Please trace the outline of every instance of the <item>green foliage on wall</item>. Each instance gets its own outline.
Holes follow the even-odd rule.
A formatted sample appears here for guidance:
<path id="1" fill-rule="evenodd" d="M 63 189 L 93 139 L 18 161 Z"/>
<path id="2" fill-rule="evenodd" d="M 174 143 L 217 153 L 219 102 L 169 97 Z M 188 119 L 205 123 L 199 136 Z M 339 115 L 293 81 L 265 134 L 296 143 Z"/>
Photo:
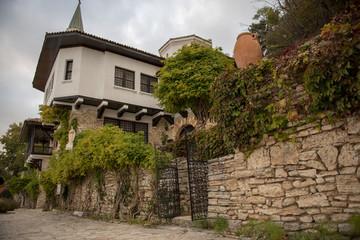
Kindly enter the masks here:
<path id="1" fill-rule="evenodd" d="M 210 86 L 216 76 L 222 72 L 227 68 L 230 68 L 234 65 L 232 60 L 222 53 L 220 48 L 213 48 L 194 43 L 189 46 L 185 46 L 176 53 L 175 55 L 164 60 L 164 66 L 158 71 L 159 82 L 156 86 L 155 95 L 159 100 L 161 106 L 165 108 L 165 111 L 174 113 L 183 111 L 190 108 L 199 120 L 205 123 L 208 117 L 208 111 L 210 107 L 209 95 L 210 91 Z"/>
<path id="2" fill-rule="evenodd" d="M 82 132 L 82 137 L 77 139 L 77 143 L 73 148 L 71 152 L 65 150 L 58 153 L 54 153 L 50 161 L 50 169 L 47 171 L 50 176 L 53 183 L 66 183 L 70 179 L 87 175 L 88 173 L 100 170 L 119 170 L 126 169 L 127 166 L 138 168 L 143 167 L 150 169 L 154 169 L 153 149 L 151 145 L 144 142 L 143 135 L 124 132 L 116 126 L 107 125 L 102 128 L 95 130 L 86 130 Z"/>
<path id="3" fill-rule="evenodd" d="M 7 180 L 7 186 L 11 194 L 13 195 L 17 194 L 25 189 L 25 188 L 29 183 L 31 180 L 31 178 L 27 175 L 26 174 L 23 178 L 21 177 L 15 177 L 17 176 L 12 177 L 8 182 Z"/>
<path id="4" fill-rule="evenodd" d="M 53 106 L 41 105 L 39 107 L 39 113 L 42 118 L 43 122 L 55 124 L 55 129 L 54 136 L 55 140 L 59 142 L 61 150 L 64 150 L 68 141 L 68 134 L 72 126 L 76 131 L 77 129 L 77 124 L 78 126 L 77 119 L 73 118 L 69 124 L 70 111 L 68 109 L 64 108 L 57 107 Z"/>
<path id="5" fill-rule="evenodd" d="M 235 142 L 235 147 L 239 147 L 244 150 L 250 149 L 260 141 L 264 135 L 271 134 L 281 140 L 286 140 L 290 132 L 286 130 L 289 122 L 297 122 L 302 119 L 315 120 L 324 111 L 333 112 L 334 116 L 342 116 L 358 109 L 360 101 L 360 69 L 359 65 L 360 59 L 360 6 L 351 6 L 345 14 L 337 17 L 323 28 L 321 35 L 302 45 L 289 50 L 286 54 L 277 59 L 263 60 L 256 66 L 250 65 L 246 69 L 228 70 L 216 78 L 211 88 L 211 97 L 213 104 L 211 111 L 212 118 L 217 122 L 221 133 L 224 137 L 225 142 Z M 294 86 L 304 85 L 306 92 L 301 103 L 292 104 L 294 99 L 292 95 L 295 91 Z"/>

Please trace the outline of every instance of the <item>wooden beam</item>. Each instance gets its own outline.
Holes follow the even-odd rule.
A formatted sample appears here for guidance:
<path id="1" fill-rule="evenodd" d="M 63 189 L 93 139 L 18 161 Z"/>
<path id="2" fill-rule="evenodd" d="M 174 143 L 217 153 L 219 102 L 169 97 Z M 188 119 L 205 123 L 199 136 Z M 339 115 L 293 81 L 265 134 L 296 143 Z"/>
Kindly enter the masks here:
<path id="1" fill-rule="evenodd" d="M 74 108 L 77 110 L 79 110 L 81 105 L 84 101 L 84 99 L 83 98 L 79 98 L 75 101 Z"/>
<path id="2" fill-rule="evenodd" d="M 108 105 L 108 101 L 102 101 L 101 104 L 98 105 L 97 112 L 97 118 L 100 119 L 101 119 L 103 114 L 105 110 Z"/>
<path id="3" fill-rule="evenodd" d="M 123 106 L 119 108 L 117 112 L 117 116 L 118 118 L 122 117 L 122 115 L 126 112 L 128 112 L 126 111 L 130 108 L 129 107 L 128 105 L 123 105 Z"/>
<path id="4" fill-rule="evenodd" d="M 140 121 L 142 117 L 146 114 L 147 114 L 147 110 L 148 109 L 144 108 L 142 109 L 135 114 L 135 119 L 138 121 Z"/>

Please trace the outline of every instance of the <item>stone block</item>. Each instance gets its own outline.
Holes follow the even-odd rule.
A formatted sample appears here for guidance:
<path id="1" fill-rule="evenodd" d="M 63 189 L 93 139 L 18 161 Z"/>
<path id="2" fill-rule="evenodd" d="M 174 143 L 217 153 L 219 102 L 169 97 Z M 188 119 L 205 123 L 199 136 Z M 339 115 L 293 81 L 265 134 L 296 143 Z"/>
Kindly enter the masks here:
<path id="1" fill-rule="evenodd" d="M 325 182 L 326 181 L 322 178 L 316 178 L 316 182 L 317 184 L 321 184 Z"/>
<path id="2" fill-rule="evenodd" d="M 320 178 L 326 177 L 329 176 L 333 176 L 338 175 L 338 171 L 334 170 L 335 171 L 322 171 L 317 174 L 317 177 Z"/>
<path id="3" fill-rule="evenodd" d="M 249 169 L 262 169 L 270 166 L 270 159 L 268 150 L 262 147 L 261 148 L 255 149 L 250 155 L 247 160 L 248 168 Z"/>
<path id="4" fill-rule="evenodd" d="M 345 175 L 350 174 L 348 175 L 355 174 L 357 169 L 355 168 L 357 167 L 344 167 L 339 170 L 340 174 Z"/>
<path id="5" fill-rule="evenodd" d="M 304 181 L 295 181 L 293 182 L 293 186 L 296 188 L 302 188 L 312 185 L 316 184 L 316 182 L 310 178 L 308 178 Z"/>
<path id="6" fill-rule="evenodd" d="M 281 221 L 288 222 L 293 222 L 297 220 L 297 218 L 292 216 L 282 216 L 281 219 Z"/>
<path id="7" fill-rule="evenodd" d="M 248 184 L 257 185 L 266 183 L 265 182 L 265 180 L 263 179 L 254 178 L 251 178 L 248 180 Z"/>
<path id="8" fill-rule="evenodd" d="M 357 170 L 356 175 L 359 179 L 360 177 L 360 166 Z"/>
<path id="9" fill-rule="evenodd" d="M 321 208 L 321 213 L 326 214 L 341 213 L 343 209 L 342 208 L 332 207 L 323 207 L 325 208 Z"/>
<path id="10" fill-rule="evenodd" d="M 328 176 L 330 177 L 325 177 L 325 181 L 328 183 L 335 183 L 335 177 L 333 176 Z"/>
<path id="11" fill-rule="evenodd" d="M 345 144 L 341 149 L 340 154 L 338 159 L 339 165 L 339 167 L 348 166 L 357 166 L 359 163 L 359 159 L 360 161 L 359 155 L 352 145 L 350 144 Z"/>
<path id="12" fill-rule="evenodd" d="M 331 201 L 331 206 L 334 207 L 347 207 L 347 202 L 337 201 Z"/>
<path id="13" fill-rule="evenodd" d="M 309 189 L 307 188 L 302 188 L 298 189 L 294 189 L 286 191 L 286 197 L 292 197 L 299 196 L 308 195 L 309 193 Z"/>
<path id="14" fill-rule="evenodd" d="M 347 119 L 348 127 L 348 133 L 351 134 L 359 134 L 360 132 L 360 122 L 358 118 L 359 117 L 352 117 Z"/>
<path id="15" fill-rule="evenodd" d="M 279 210 L 280 209 L 274 208 L 257 208 L 256 207 L 255 212 L 258 213 L 266 215 L 271 215 L 278 214 Z"/>
<path id="16" fill-rule="evenodd" d="M 271 204 L 272 207 L 281 208 L 282 206 L 282 199 L 273 199 L 272 203 Z"/>
<path id="17" fill-rule="evenodd" d="M 352 225 L 348 223 L 340 223 L 342 224 L 338 224 L 339 233 L 343 234 L 344 235 L 350 235 L 352 233 L 353 229 L 353 225 Z"/>
<path id="18" fill-rule="evenodd" d="M 259 196 L 250 196 L 252 197 L 248 197 L 247 200 L 248 203 L 263 204 L 265 203 L 265 197 Z"/>
<path id="19" fill-rule="evenodd" d="M 295 202 L 295 198 L 291 197 L 292 198 L 285 198 L 282 204 L 283 207 L 287 207 L 291 205 L 295 204 L 296 200 Z"/>
<path id="20" fill-rule="evenodd" d="M 275 169 L 275 178 L 286 178 L 288 176 L 287 172 L 283 169 L 282 168 L 279 168 Z"/>
<path id="21" fill-rule="evenodd" d="M 242 212 L 238 213 L 238 219 L 241 220 L 246 220 L 248 218 L 249 214 L 247 213 L 240 213 Z"/>
<path id="22" fill-rule="evenodd" d="M 306 170 L 298 170 L 298 172 L 301 177 L 305 177 L 314 178 L 316 175 L 316 169 L 310 169 Z"/>
<path id="23" fill-rule="evenodd" d="M 292 189 L 293 187 L 292 182 L 290 181 L 285 181 L 282 183 L 282 187 L 286 190 Z"/>
<path id="24" fill-rule="evenodd" d="M 311 215 L 319 214 L 320 213 L 320 209 L 318 208 L 308 208 L 304 211 L 307 211 L 305 212 Z"/>
<path id="25" fill-rule="evenodd" d="M 328 219 L 327 215 L 321 214 L 317 215 L 314 215 L 313 218 L 316 223 L 323 223 L 328 222 L 329 218 Z"/>
<path id="26" fill-rule="evenodd" d="M 296 222 L 285 222 L 284 225 L 284 230 L 287 231 L 299 231 L 300 229 L 300 223 Z"/>
<path id="27" fill-rule="evenodd" d="M 309 215 L 304 215 L 306 216 L 302 216 L 299 218 L 300 222 L 307 223 L 309 223 L 313 221 L 313 217 Z"/>
<path id="28" fill-rule="evenodd" d="M 291 206 L 289 207 L 283 208 L 279 210 L 279 215 L 284 216 L 290 215 L 292 216 L 296 216 L 304 214 L 305 212 L 304 210 L 299 208 L 296 206 Z"/>
<path id="29" fill-rule="evenodd" d="M 297 164 L 299 159 L 298 147 L 297 147 L 296 143 L 286 142 L 279 142 L 270 148 L 271 164 L 274 165 L 282 165 L 293 164 Z"/>
<path id="30" fill-rule="evenodd" d="M 243 152 L 239 152 L 235 154 L 234 155 L 235 166 L 244 164 L 246 163 L 245 159 L 246 161 L 245 154 Z"/>
<path id="31" fill-rule="evenodd" d="M 337 131 L 324 132 L 320 134 L 312 135 L 306 138 L 302 141 L 302 145 L 303 149 L 312 149 L 318 147 L 330 146 L 333 145 L 333 146 L 341 144 L 345 142 L 348 136 L 347 133 L 341 130 L 335 130 Z"/>
<path id="32" fill-rule="evenodd" d="M 352 175 L 339 175 L 337 176 L 336 177 L 336 184 L 338 192 L 340 193 L 359 194 L 360 192 L 360 185 L 359 181 L 357 177 Z"/>
<path id="33" fill-rule="evenodd" d="M 274 169 L 270 168 L 264 168 L 262 169 L 258 169 L 254 170 L 255 172 L 255 177 L 258 178 L 274 178 L 275 174 L 274 176 Z"/>
<path id="34" fill-rule="evenodd" d="M 351 214 L 345 213 L 337 213 L 339 214 L 335 214 L 331 215 L 331 221 L 334 222 L 347 222 L 348 220 L 351 216 Z"/>
<path id="35" fill-rule="evenodd" d="M 304 164 L 309 168 L 311 168 L 321 170 L 326 170 L 326 169 L 322 163 L 318 161 L 312 160 L 308 161 Z"/>
<path id="36" fill-rule="evenodd" d="M 248 170 L 238 170 L 240 171 L 235 171 L 235 175 L 236 179 L 245 178 L 247 178 L 255 176 L 255 175 L 254 171 Z"/>
<path id="37" fill-rule="evenodd" d="M 284 196 L 284 192 L 281 186 L 281 184 L 277 184 L 277 183 L 275 184 L 260 185 L 258 186 L 259 192 L 259 194 L 263 196 L 270 197 L 280 197 Z"/>
<path id="38" fill-rule="evenodd" d="M 325 207 L 330 205 L 326 195 L 322 193 L 315 193 L 315 194 L 304 196 L 300 196 L 298 200 L 297 199 L 297 203 L 300 208 L 307 207 L 315 207 L 319 206 L 321 207 Z"/>
<path id="39" fill-rule="evenodd" d="M 349 201 L 358 202 L 360 202 L 360 195 L 353 195 L 349 196 Z"/>
<path id="40" fill-rule="evenodd" d="M 254 219 L 261 220 L 268 220 L 269 218 L 270 217 L 266 215 L 252 214 L 250 215 L 249 216 L 249 217 Z"/>
<path id="41" fill-rule="evenodd" d="M 305 151 L 307 152 L 303 152 L 299 153 L 299 160 L 305 161 L 308 160 L 315 160 L 317 157 L 316 151 Z"/>
<path id="42" fill-rule="evenodd" d="M 321 185 L 317 185 L 316 188 L 319 192 L 332 191 L 336 189 L 336 185 L 333 183 L 326 183 L 328 184 Z"/>

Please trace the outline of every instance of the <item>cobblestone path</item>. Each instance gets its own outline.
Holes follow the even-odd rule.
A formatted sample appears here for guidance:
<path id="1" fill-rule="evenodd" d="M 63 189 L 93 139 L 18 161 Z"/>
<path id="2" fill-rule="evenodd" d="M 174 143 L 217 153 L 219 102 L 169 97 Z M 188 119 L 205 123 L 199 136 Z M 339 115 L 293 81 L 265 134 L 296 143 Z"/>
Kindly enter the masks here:
<path id="1" fill-rule="evenodd" d="M 209 231 L 203 231 L 198 229 L 188 228 L 170 225 L 164 225 L 152 228 L 145 228 L 139 225 L 132 225 L 125 223 L 113 223 L 102 221 L 97 221 L 92 219 L 82 218 L 71 216 L 61 212 L 43 212 L 38 209 L 18 209 L 14 212 L 10 212 L 5 214 L 0 214 L 0 239 L 13 240 L 41 240 L 60 239 L 83 240 L 108 240 L 119 239 L 123 240 L 128 239 L 166 240 L 185 239 L 200 240 L 223 239 L 231 239 L 221 237 Z"/>

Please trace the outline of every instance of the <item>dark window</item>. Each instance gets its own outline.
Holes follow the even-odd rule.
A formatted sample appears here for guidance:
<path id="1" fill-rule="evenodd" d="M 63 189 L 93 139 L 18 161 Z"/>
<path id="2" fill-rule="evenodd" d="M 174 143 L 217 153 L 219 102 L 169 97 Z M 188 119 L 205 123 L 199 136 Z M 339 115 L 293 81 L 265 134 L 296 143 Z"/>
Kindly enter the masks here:
<path id="1" fill-rule="evenodd" d="M 154 87 L 152 83 L 156 82 L 156 83 L 158 82 L 157 78 L 150 76 L 146 76 L 148 75 L 141 74 L 141 91 L 144 92 L 150 93 L 154 93 Z"/>
<path id="2" fill-rule="evenodd" d="M 122 131 L 135 133 L 142 132 L 144 133 L 144 141 L 147 142 L 148 142 L 148 124 L 121 120 L 113 119 L 109 118 L 105 118 L 104 121 L 104 125 L 107 124 L 111 124 L 119 127 L 124 130 Z"/>
<path id="3" fill-rule="evenodd" d="M 135 73 L 132 71 L 127 70 L 117 67 L 115 67 L 115 71 L 114 84 L 115 86 L 119 86 L 127 88 L 134 89 Z"/>
<path id="4" fill-rule="evenodd" d="M 66 60 L 66 69 L 65 76 L 65 80 L 70 80 L 72 75 L 73 63 L 73 61 L 72 60 L 68 60 L 67 62 Z"/>

